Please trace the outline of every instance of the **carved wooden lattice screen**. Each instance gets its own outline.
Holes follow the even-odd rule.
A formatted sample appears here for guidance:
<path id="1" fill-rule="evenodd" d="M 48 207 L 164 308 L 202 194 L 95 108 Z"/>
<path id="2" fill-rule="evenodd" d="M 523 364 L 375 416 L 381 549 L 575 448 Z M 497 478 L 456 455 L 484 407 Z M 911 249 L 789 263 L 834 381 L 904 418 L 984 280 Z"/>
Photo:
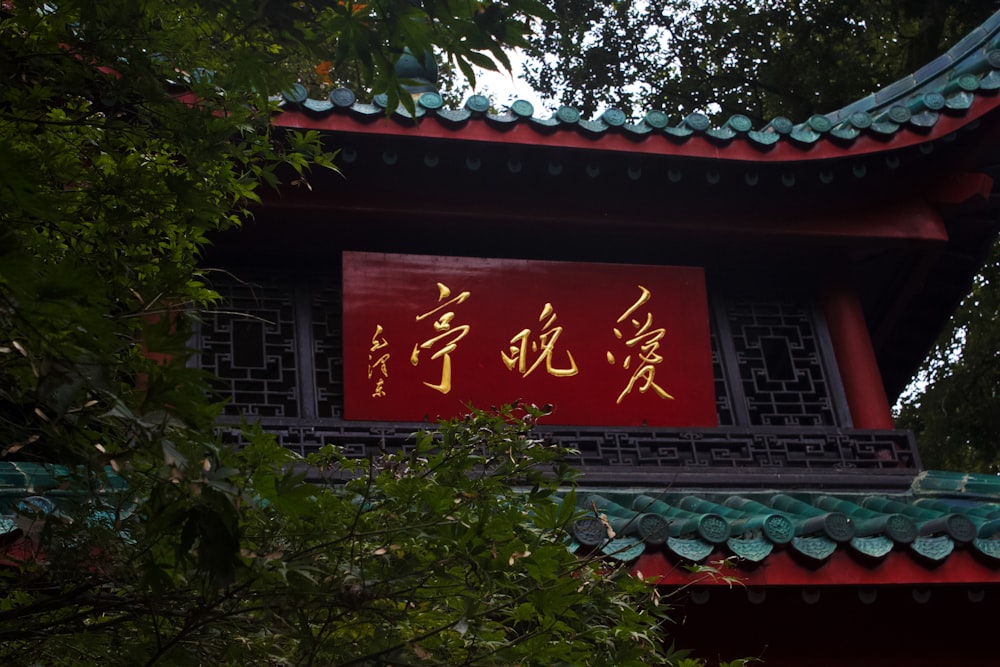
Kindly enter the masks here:
<path id="1" fill-rule="evenodd" d="M 712 294 L 711 335 L 713 368 L 719 429 L 557 427 L 541 429 L 549 439 L 569 443 L 581 452 L 573 463 L 587 472 L 588 481 L 629 479 L 627 470 L 748 468 L 844 469 L 914 469 L 920 466 L 910 434 L 900 431 L 852 430 L 824 321 L 809 301 L 785 295 L 751 299 Z M 371 456 L 381 449 L 405 446 L 406 437 L 421 424 L 343 420 L 341 297 L 337 267 L 328 267 L 326 276 L 255 275 L 252 280 L 218 279 L 213 283 L 225 302 L 216 312 L 202 314 L 193 342 L 197 364 L 217 377 L 217 392 L 228 401 L 220 426 L 232 441 L 239 442 L 241 419 L 257 420 L 285 446 L 304 454 L 329 443 L 344 447 L 350 456 Z"/>

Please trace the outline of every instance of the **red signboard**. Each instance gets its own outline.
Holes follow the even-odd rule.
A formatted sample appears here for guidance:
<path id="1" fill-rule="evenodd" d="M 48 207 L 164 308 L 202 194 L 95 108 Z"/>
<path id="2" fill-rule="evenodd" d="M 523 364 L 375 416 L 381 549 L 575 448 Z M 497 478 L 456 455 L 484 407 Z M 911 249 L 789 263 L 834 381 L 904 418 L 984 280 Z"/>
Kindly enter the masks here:
<path id="1" fill-rule="evenodd" d="M 717 423 L 704 273 L 701 268 L 601 264 L 347 252 L 343 259 L 343 313 L 345 417 L 352 420 L 419 421 L 459 415 L 468 404 L 484 407 L 517 401 L 554 406 L 549 424 L 628 426 L 634 425 L 715 427 Z"/>

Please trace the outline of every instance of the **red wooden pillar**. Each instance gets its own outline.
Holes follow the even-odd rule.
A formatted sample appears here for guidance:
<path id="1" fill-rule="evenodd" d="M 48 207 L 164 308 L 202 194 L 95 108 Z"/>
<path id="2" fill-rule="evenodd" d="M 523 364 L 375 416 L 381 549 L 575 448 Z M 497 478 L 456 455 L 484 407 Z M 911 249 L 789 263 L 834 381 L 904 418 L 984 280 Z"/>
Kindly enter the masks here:
<path id="1" fill-rule="evenodd" d="M 837 283 L 825 292 L 823 299 L 824 310 L 854 428 L 865 429 L 892 429 L 894 426 L 889 405 L 860 302 L 854 289 L 842 283 Z"/>

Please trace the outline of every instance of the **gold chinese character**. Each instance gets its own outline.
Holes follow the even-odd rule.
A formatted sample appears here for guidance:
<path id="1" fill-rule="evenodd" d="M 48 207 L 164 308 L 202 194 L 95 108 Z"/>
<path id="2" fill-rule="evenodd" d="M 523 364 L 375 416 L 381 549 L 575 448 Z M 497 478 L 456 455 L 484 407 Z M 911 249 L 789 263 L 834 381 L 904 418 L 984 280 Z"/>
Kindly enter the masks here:
<path id="1" fill-rule="evenodd" d="M 425 385 L 444 394 L 450 393 L 452 386 L 451 359 L 450 355 L 457 348 L 457 344 L 472 328 L 468 325 L 451 325 L 455 315 L 453 311 L 440 312 L 433 324 L 433 329 L 438 334 L 420 343 L 415 344 L 410 359 L 411 363 L 415 366 L 419 364 L 419 353 L 421 349 L 430 349 L 441 343 L 442 346 L 431 355 L 432 360 L 442 359 L 442 369 L 441 380 L 437 385 L 424 381 Z M 439 282 L 437 286 L 439 290 L 439 306 L 415 318 L 419 322 L 437 313 L 454 304 L 461 304 L 470 296 L 470 292 L 466 291 L 453 298 L 449 299 L 451 291 L 447 286 Z"/>
<path id="2" fill-rule="evenodd" d="M 376 328 L 371 340 L 371 345 L 368 357 L 367 377 L 371 380 L 377 371 L 383 376 L 377 379 L 374 391 L 371 397 L 384 397 L 386 393 L 384 389 L 384 384 L 385 380 L 388 376 L 388 369 L 387 364 L 391 354 L 387 352 L 382 353 L 379 357 L 375 358 L 374 353 L 387 347 L 389 343 L 383 335 L 383 327 L 377 323 Z"/>
<path id="3" fill-rule="evenodd" d="M 374 352 L 387 346 L 388 346 L 388 342 L 384 336 L 382 336 L 383 332 L 383 327 L 377 323 L 376 328 L 371 340 L 372 345 L 370 348 L 370 352 Z"/>
<path id="4" fill-rule="evenodd" d="M 387 362 L 390 357 L 390 353 L 385 353 L 372 362 L 372 356 L 369 354 L 368 378 L 371 379 L 375 370 L 379 370 L 384 377 L 388 377 L 387 366 Z"/>
<path id="5" fill-rule="evenodd" d="M 626 395 L 630 394 L 638 381 L 643 381 L 639 388 L 640 393 L 644 393 L 651 389 L 662 399 L 671 400 L 675 398 L 654 382 L 656 365 L 663 361 L 663 357 L 657 352 L 661 340 L 665 335 L 665 328 L 652 328 L 652 313 L 646 311 L 644 321 L 632 317 L 650 298 L 650 291 L 639 284 L 640 297 L 616 320 L 619 325 L 628 319 L 635 332 L 624 343 L 631 348 L 638 348 L 636 367 L 627 385 L 618 397 L 616 404 L 620 404 Z M 630 353 L 621 366 L 628 371 L 633 358 Z M 617 339 L 624 339 L 622 331 L 614 326 L 613 331 Z M 610 364 L 615 364 L 614 355 L 608 350 L 607 359 Z"/>
<path id="6" fill-rule="evenodd" d="M 565 368 L 557 368 L 553 367 L 552 355 L 559 337 L 563 331 L 562 326 L 553 326 L 556 319 L 556 314 L 550 303 L 546 302 L 537 321 L 544 322 L 542 333 L 538 336 L 538 341 L 530 341 L 531 333 L 530 329 L 524 329 L 511 339 L 510 354 L 500 351 L 503 361 L 508 370 L 513 370 L 516 363 L 518 372 L 525 378 L 544 362 L 546 366 L 546 372 L 556 377 L 567 377 L 576 375 L 579 371 L 570 351 L 566 351 L 569 366 Z M 527 361 L 529 343 L 532 353 L 539 353 L 529 368 Z"/>

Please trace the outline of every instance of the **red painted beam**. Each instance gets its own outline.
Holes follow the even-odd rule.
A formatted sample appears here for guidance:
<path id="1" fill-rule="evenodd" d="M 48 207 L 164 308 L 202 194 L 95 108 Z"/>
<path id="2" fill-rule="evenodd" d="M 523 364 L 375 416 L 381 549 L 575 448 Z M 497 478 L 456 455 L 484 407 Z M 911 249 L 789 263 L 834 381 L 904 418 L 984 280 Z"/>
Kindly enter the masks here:
<path id="1" fill-rule="evenodd" d="M 894 429 L 891 412 L 869 333 L 859 299 L 853 289 L 843 284 L 838 284 L 828 289 L 823 296 L 823 305 L 829 331 L 854 428 L 863 429 Z"/>
<path id="2" fill-rule="evenodd" d="M 720 569 L 725 576 L 734 578 L 746 586 L 805 586 L 810 587 L 839 586 L 967 584 L 1000 584 L 1000 563 L 988 564 L 968 549 L 957 549 L 942 562 L 934 564 L 900 546 L 881 559 L 869 561 L 844 549 L 839 550 L 826 560 L 814 566 L 803 562 L 809 559 L 787 550 L 775 551 L 758 565 L 737 564 L 718 551 L 705 560 L 707 564 L 723 563 Z M 732 586 L 729 582 L 710 574 L 691 572 L 679 564 L 668 559 L 664 552 L 645 552 L 631 568 L 633 573 L 641 572 L 644 579 L 663 585 Z"/>
<path id="3" fill-rule="evenodd" d="M 484 210 L 481 199 L 408 194 L 406 198 L 379 198 L 367 190 L 358 191 L 351 180 L 328 187 L 317 187 L 311 192 L 285 191 L 281 196 L 265 194 L 263 208 L 281 212 L 320 211 L 328 218 L 344 219 L 348 215 L 382 217 L 403 220 L 411 218 L 416 209 L 426 218 L 463 220 L 483 220 L 492 217 L 506 224 L 526 222 L 532 225 L 571 226 L 576 229 L 589 226 L 606 228 L 612 219 L 617 233 L 662 231 L 683 232 L 704 238 L 724 234 L 771 239 L 874 239 L 929 242 L 947 242 L 948 236 L 942 217 L 923 201 L 911 200 L 834 212 L 813 210 L 794 214 L 762 216 L 749 211 L 744 215 L 663 212 L 662 208 L 635 208 L 627 213 L 592 207 L 575 207 L 573 202 L 559 201 L 555 203 L 537 200 L 513 200 L 494 210 Z M 287 219 L 282 219 L 282 230 L 287 229 Z M 340 216 L 331 216 L 330 211 L 337 211 Z"/>

